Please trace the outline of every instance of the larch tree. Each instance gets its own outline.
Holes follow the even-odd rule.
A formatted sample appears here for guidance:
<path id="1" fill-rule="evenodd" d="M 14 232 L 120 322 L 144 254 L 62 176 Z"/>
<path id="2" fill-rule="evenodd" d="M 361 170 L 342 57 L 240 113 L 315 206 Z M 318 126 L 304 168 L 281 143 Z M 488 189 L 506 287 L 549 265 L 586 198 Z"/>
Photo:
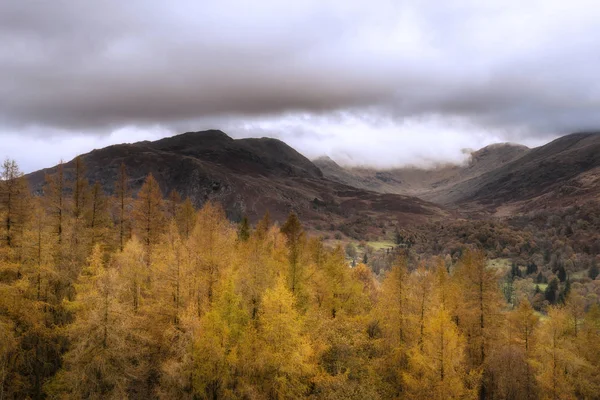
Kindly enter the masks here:
<path id="1" fill-rule="evenodd" d="M 29 194 L 29 190 L 27 181 L 20 170 L 18 164 L 13 160 L 6 159 L 3 163 L 0 172 L 0 215 L 2 218 L 2 233 L 0 243 L 4 243 L 9 248 L 14 248 L 21 245 L 20 240 L 22 237 L 27 217 Z"/>
<path id="2" fill-rule="evenodd" d="M 71 264 L 71 269 L 77 274 L 83 265 L 91 250 L 91 232 L 89 232 L 89 199 L 90 195 L 89 188 L 89 183 L 86 177 L 86 168 L 81 155 L 75 158 L 71 173 L 72 179 L 68 183 L 71 193 L 71 221 L 72 221 L 69 239 L 70 239 L 68 257 Z"/>
<path id="3" fill-rule="evenodd" d="M 585 367 L 575 383 L 577 391 L 577 395 L 582 398 L 593 398 L 600 393 L 600 368 L 597 367 L 600 365 L 600 342 L 598 339 L 600 336 L 600 304 L 596 303 L 591 306 L 585 315 L 577 338 L 577 345 L 580 355 L 585 361 Z"/>
<path id="4" fill-rule="evenodd" d="M 118 229 L 118 240 L 119 248 L 122 252 L 126 242 L 129 237 L 130 226 L 129 209 L 131 202 L 131 191 L 129 185 L 129 179 L 125 164 L 121 162 L 115 184 L 115 197 L 114 201 L 116 206 L 116 221 Z"/>
<path id="5" fill-rule="evenodd" d="M 75 219 L 76 220 L 84 217 L 86 209 L 87 203 L 88 188 L 89 184 L 85 175 L 87 171 L 81 156 L 77 156 L 74 161 L 73 174 L 73 179 L 71 183 L 72 203 L 72 212 Z"/>
<path id="6" fill-rule="evenodd" d="M 418 327 L 416 343 L 421 349 L 423 345 L 425 326 L 426 321 L 429 310 L 432 306 L 433 299 L 432 292 L 432 285 L 433 281 L 431 273 L 422 263 L 418 269 L 411 274 L 409 281 L 409 285 L 412 289 L 409 294 L 410 312 L 409 320 L 413 325 Z"/>
<path id="7" fill-rule="evenodd" d="M 146 261 L 144 248 L 142 243 L 134 236 L 131 240 L 127 242 L 124 250 L 115 256 L 115 262 L 119 270 L 119 276 L 124 286 L 127 299 L 127 303 L 131 304 L 131 308 L 136 314 L 140 310 L 143 298 L 147 291 L 147 287 L 149 272 L 146 266 Z"/>
<path id="8" fill-rule="evenodd" d="M 176 218 L 177 212 L 181 204 L 182 199 L 180 194 L 174 188 L 169 194 L 166 203 L 166 215 L 167 219 L 172 219 Z"/>
<path id="9" fill-rule="evenodd" d="M 194 352 L 195 370 L 193 382 L 194 392 L 203 397 L 210 399 L 230 398 L 235 386 L 235 374 L 237 358 L 237 350 L 243 334 L 245 326 L 248 320 L 248 316 L 242 304 L 241 297 L 234 292 L 233 280 L 229 279 L 220 291 L 212 309 L 201 317 L 199 331 L 194 344 Z"/>
<path id="10" fill-rule="evenodd" d="M 274 288 L 265 290 L 259 318 L 259 326 L 255 329 L 250 327 L 248 333 L 245 337 L 247 341 L 240 351 L 240 359 L 245 361 L 241 366 L 242 370 L 244 390 L 249 394 L 253 392 L 263 393 L 267 398 L 276 399 L 301 398 L 306 394 L 308 387 L 307 379 L 313 368 L 309 358 L 312 351 L 307 339 L 303 334 L 301 317 L 296 309 L 294 297 L 283 279 L 278 279 Z"/>
<path id="11" fill-rule="evenodd" d="M 26 253 L 27 264 L 30 269 L 30 278 L 33 282 L 36 301 L 48 301 L 48 291 L 50 281 L 56 279 L 54 270 L 52 267 L 56 244 L 52 240 L 53 236 L 46 211 L 42 199 L 35 197 L 31 203 L 31 219 L 29 228 L 26 232 L 26 237 L 28 245 Z"/>
<path id="12" fill-rule="evenodd" d="M 269 287 L 272 287 L 280 267 L 275 259 L 273 259 L 269 251 L 269 242 L 266 237 L 255 232 L 246 241 L 238 242 L 238 261 L 237 286 L 241 293 L 243 301 L 248 310 L 251 319 L 255 322 L 258 318 L 263 292 Z"/>
<path id="13" fill-rule="evenodd" d="M 502 322 L 501 306 L 502 300 L 496 271 L 487 267 L 484 255 L 477 251 L 466 251 L 460 262 L 456 274 L 462 294 L 462 303 L 458 310 L 458 325 L 467 341 L 467 360 L 468 370 L 484 369 L 486 360 L 494 344 L 498 332 L 497 328 Z M 487 388 L 484 379 L 480 391 L 480 395 L 485 398 Z"/>
<path id="14" fill-rule="evenodd" d="M 64 356 L 65 365 L 59 374 L 47 386 L 46 390 L 52 397 L 83 398 L 127 398 L 127 386 L 130 379 L 128 375 L 134 373 L 135 367 L 132 363 L 132 331 L 128 328 L 127 317 L 124 306 L 119 299 L 120 285 L 116 270 L 105 267 L 100 245 L 96 245 L 89 259 L 88 265 L 82 272 L 77 288 L 77 298 L 68 305 L 77 315 L 75 322 L 68 329 L 71 342 L 70 350 Z"/>
<path id="15" fill-rule="evenodd" d="M 162 194 L 160 187 L 153 175 L 149 173 L 137 196 L 134 207 L 135 234 L 137 234 L 144 246 L 146 265 L 149 269 L 152 262 L 152 251 L 154 246 L 158 243 L 160 236 L 164 231 L 165 223 L 164 206 Z"/>
<path id="16" fill-rule="evenodd" d="M 157 280 L 155 287 L 157 305 L 153 306 L 162 319 L 165 316 L 170 324 L 178 325 L 181 319 L 181 315 L 188 303 L 188 293 L 185 282 L 189 280 L 190 274 L 190 254 L 183 242 L 178 231 L 175 221 L 171 220 L 169 226 L 156 250 L 155 257 L 155 273 Z"/>
<path id="17" fill-rule="evenodd" d="M 47 207 L 58 246 L 59 259 L 62 251 L 61 247 L 64 241 L 64 237 L 68 208 L 68 203 L 65 197 L 66 183 L 64 171 L 64 165 L 62 161 L 58 164 L 55 174 L 45 175 L 44 198 L 47 203 Z"/>
<path id="18" fill-rule="evenodd" d="M 10 377 L 12 370 L 13 359 L 17 354 L 18 341 L 14 334 L 14 323 L 8 319 L 0 316 L 0 336 L 2 339 L 0 342 L 0 399 L 4 399 L 9 385 L 8 381 Z"/>
<path id="19" fill-rule="evenodd" d="M 575 391 L 577 375 L 580 369 L 584 366 L 584 361 L 575 353 L 575 343 L 571 340 L 568 316 L 564 309 L 557 307 L 550 307 L 548 311 L 548 318 L 540 327 L 537 332 L 537 345 L 535 351 L 535 364 L 537 371 L 536 377 L 541 391 L 541 398 L 550 400 L 575 399 L 577 395 Z"/>
<path id="20" fill-rule="evenodd" d="M 345 258 L 343 249 L 339 246 L 332 250 L 323 251 L 322 271 L 325 283 L 325 295 L 323 304 L 331 318 L 336 318 L 341 312 L 347 315 L 354 315 L 359 313 L 364 309 L 360 301 L 362 288 L 360 282 L 355 279 L 349 266 Z M 322 242 L 318 240 L 314 243 L 321 248 Z"/>
<path id="21" fill-rule="evenodd" d="M 530 365 L 534 346 L 535 331 L 538 319 L 528 301 L 523 298 L 515 311 L 504 313 L 507 314 L 506 323 L 498 327 L 498 333 L 496 343 L 490 350 L 486 360 L 487 388 L 486 395 L 490 398 L 515 399 L 533 399 L 538 398 L 533 370 Z"/>
<path id="22" fill-rule="evenodd" d="M 183 202 L 177 209 L 175 218 L 181 235 L 184 239 L 188 239 L 194 229 L 196 221 L 196 210 L 190 198 L 188 196 Z"/>
<path id="23" fill-rule="evenodd" d="M 509 315 L 508 321 L 509 325 L 509 329 L 513 333 L 509 336 L 513 343 L 508 346 L 515 345 L 521 350 L 520 368 L 512 368 L 520 372 L 524 370 L 524 373 L 517 379 L 513 379 L 513 382 L 518 381 L 523 381 L 522 386 L 516 394 L 519 398 L 530 399 L 537 397 L 537 388 L 535 383 L 534 372 L 531 367 L 530 361 L 533 357 L 535 346 L 536 331 L 539 325 L 539 318 L 530 303 L 525 299 L 520 302 L 517 309 Z"/>
<path id="24" fill-rule="evenodd" d="M 443 306 L 435 309 L 426 321 L 423 331 L 423 340 L 421 344 L 412 348 L 409 352 L 408 361 L 408 368 L 403 373 L 403 380 L 405 385 L 406 397 L 416 399 L 432 399 L 436 400 L 453 399 L 477 399 L 477 390 L 469 387 L 471 381 L 476 380 L 473 376 L 469 376 L 465 370 L 464 356 L 465 342 L 458 329 Z"/>
<path id="25" fill-rule="evenodd" d="M 379 368 L 384 379 L 392 388 L 394 396 L 400 396 L 404 389 L 404 385 L 402 376 L 408 366 L 408 351 L 413 343 L 412 339 L 415 326 L 409 325 L 409 276 L 405 258 L 397 258 L 392 267 L 386 275 L 382 284 L 379 300 L 375 314 L 383 335 L 382 347 L 380 351 L 383 354 Z"/>
<path id="26" fill-rule="evenodd" d="M 108 200 L 99 182 L 95 182 L 91 190 L 90 200 L 90 204 L 88 212 L 88 217 L 91 240 L 91 245 L 94 246 L 99 243 L 101 243 L 106 246 L 109 245 L 114 245 L 113 242 L 108 239 L 108 234 L 111 228 L 111 220 L 108 208 Z"/>
<path id="27" fill-rule="evenodd" d="M 300 290 L 305 276 L 304 266 L 301 259 L 303 249 L 305 242 L 305 237 L 303 229 L 297 215 L 292 212 L 286 221 L 281 227 L 281 231 L 287 239 L 289 253 L 288 257 L 289 261 L 288 284 L 292 293 L 295 294 Z"/>
<path id="28" fill-rule="evenodd" d="M 195 249 L 193 262 L 194 268 L 192 279 L 195 283 L 195 289 L 199 312 L 206 311 L 215 299 L 219 284 L 231 266 L 232 252 L 235 247 L 235 231 L 227 219 L 221 206 L 207 202 L 198 213 L 196 224 L 193 232 L 189 239 L 189 246 Z"/>

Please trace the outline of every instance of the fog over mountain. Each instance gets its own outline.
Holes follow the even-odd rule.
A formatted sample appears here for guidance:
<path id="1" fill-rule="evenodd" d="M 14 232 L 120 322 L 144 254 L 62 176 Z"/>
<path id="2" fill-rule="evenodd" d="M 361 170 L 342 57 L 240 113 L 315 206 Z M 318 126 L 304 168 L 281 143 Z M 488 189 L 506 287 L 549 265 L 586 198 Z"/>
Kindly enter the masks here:
<path id="1" fill-rule="evenodd" d="M 159 138 L 183 131 L 219 128 L 236 137 L 278 137 L 311 158 L 324 154 L 349 165 L 393 166 L 463 161 L 463 148 L 477 149 L 494 142 L 512 141 L 533 147 L 570 132 L 600 127 L 600 84 L 595 77 L 599 68 L 600 10 L 593 1 L 485 1 L 454 0 L 449 2 L 375 0 L 367 3 L 341 0 L 288 2 L 235 0 L 167 3 L 150 0 L 87 2 L 57 0 L 50 7 L 38 2 L 7 0 L 0 3 L 0 156 L 15 157 L 27 172 L 91 149 L 117 143 Z"/>

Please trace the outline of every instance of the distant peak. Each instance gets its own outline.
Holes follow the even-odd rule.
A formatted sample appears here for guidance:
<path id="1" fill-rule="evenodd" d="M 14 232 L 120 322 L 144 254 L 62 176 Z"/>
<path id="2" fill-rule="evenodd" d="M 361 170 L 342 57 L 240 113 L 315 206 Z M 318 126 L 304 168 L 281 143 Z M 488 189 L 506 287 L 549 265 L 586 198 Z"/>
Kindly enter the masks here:
<path id="1" fill-rule="evenodd" d="M 210 138 L 211 139 L 219 139 L 234 140 L 221 130 L 211 129 L 211 130 L 187 132 L 173 137 L 182 136 L 190 136 L 202 138 L 206 139 Z"/>
<path id="2" fill-rule="evenodd" d="M 529 149 L 527 146 L 520 144 L 508 142 L 504 142 L 500 143 L 497 143 L 491 144 L 482 148 L 474 152 L 481 152 L 487 150 L 495 150 L 512 148 L 513 149 L 525 150 Z"/>

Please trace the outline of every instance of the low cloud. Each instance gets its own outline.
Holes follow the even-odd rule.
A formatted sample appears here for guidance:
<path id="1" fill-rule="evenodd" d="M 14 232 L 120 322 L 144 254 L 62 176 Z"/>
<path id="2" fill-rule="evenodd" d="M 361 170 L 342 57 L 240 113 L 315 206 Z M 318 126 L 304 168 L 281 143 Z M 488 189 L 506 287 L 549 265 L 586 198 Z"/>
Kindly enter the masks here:
<path id="1" fill-rule="evenodd" d="M 211 127 L 228 130 L 234 135 L 275 135 L 311 156 L 322 152 L 353 163 L 392 163 L 423 160 L 456 160 L 464 146 L 475 148 L 493 140 L 537 144 L 564 133 L 600 128 L 600 84 L 596 78 L 600 65 L 597 55 L 600 44 L 600 9 L 593 0 L 515 2 L 495 0 L 407 1 L 375 0 L 368 3 L 337 0 L 291 2 L 231 0 L 183 1 L 169 4 L 156 0 L 85 2 L 66 0 L 33 4 L 18 0 L 0 2 L 0 153 L 27 158 L 19 153 L 28 145 L 43 139 L 56 159 L 73 149 L 143 138 Z"/>

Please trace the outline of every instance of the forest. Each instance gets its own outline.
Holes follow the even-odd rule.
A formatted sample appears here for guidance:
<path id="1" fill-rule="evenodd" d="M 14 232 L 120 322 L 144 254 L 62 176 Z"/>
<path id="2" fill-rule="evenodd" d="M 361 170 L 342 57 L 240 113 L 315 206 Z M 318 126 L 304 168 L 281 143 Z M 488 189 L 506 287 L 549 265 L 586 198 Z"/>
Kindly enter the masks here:
<path id="1" fill-rule="evenodd" d="M 0 175 L 0 399 L 298 399 L 600 399 L 600 307 L 597 299 L 572 288 L 568 276 L 570 255 L 558 259 L 540 247 L 537 264 L 547 263 L 554 270 L 541 272 L 528 261 L 527 272 L 513 266 L 511 277 L 527 274 L 554 288 L 550 300 L 544 293 L 510 289 L 503 271 L 489 265 L 490 252 L 511 254 L 517 248 L 531 249 L 533 240 L 547 240 L 519 226 L 520 220 L 507 224 L 460 222 L 412 233 L 397 231 L 398 247 L 380 256 L 390 262 L 378 262 L 377 257 L 350 260 L 347 247 L 328 245 L 321 237 L 307 233 L 295 213 L 279 226 L 267 214 L 253 227 L 245 217 L 239 224 L 229 221 L 220 205 L 209 201 L 199 209 L 173 191 L 166 196 L 150 174 L 135 197 L 124 165 L 109 195 L 100 182 L 87 182 L 84 163 L 79 157 L 69 171 L 60 164 L 56 173 L 47 176 L 43 193 L 31 194 L 26 179 L 13 160 L 5 160 Z M 479 233 L 493 231 L 506 236 L 501 243 Z M 579 260 L 589 269 L 597 268 L 592 257 Z M 455 249 L 445 255 L 437 250 L 449 247 Z"/>

